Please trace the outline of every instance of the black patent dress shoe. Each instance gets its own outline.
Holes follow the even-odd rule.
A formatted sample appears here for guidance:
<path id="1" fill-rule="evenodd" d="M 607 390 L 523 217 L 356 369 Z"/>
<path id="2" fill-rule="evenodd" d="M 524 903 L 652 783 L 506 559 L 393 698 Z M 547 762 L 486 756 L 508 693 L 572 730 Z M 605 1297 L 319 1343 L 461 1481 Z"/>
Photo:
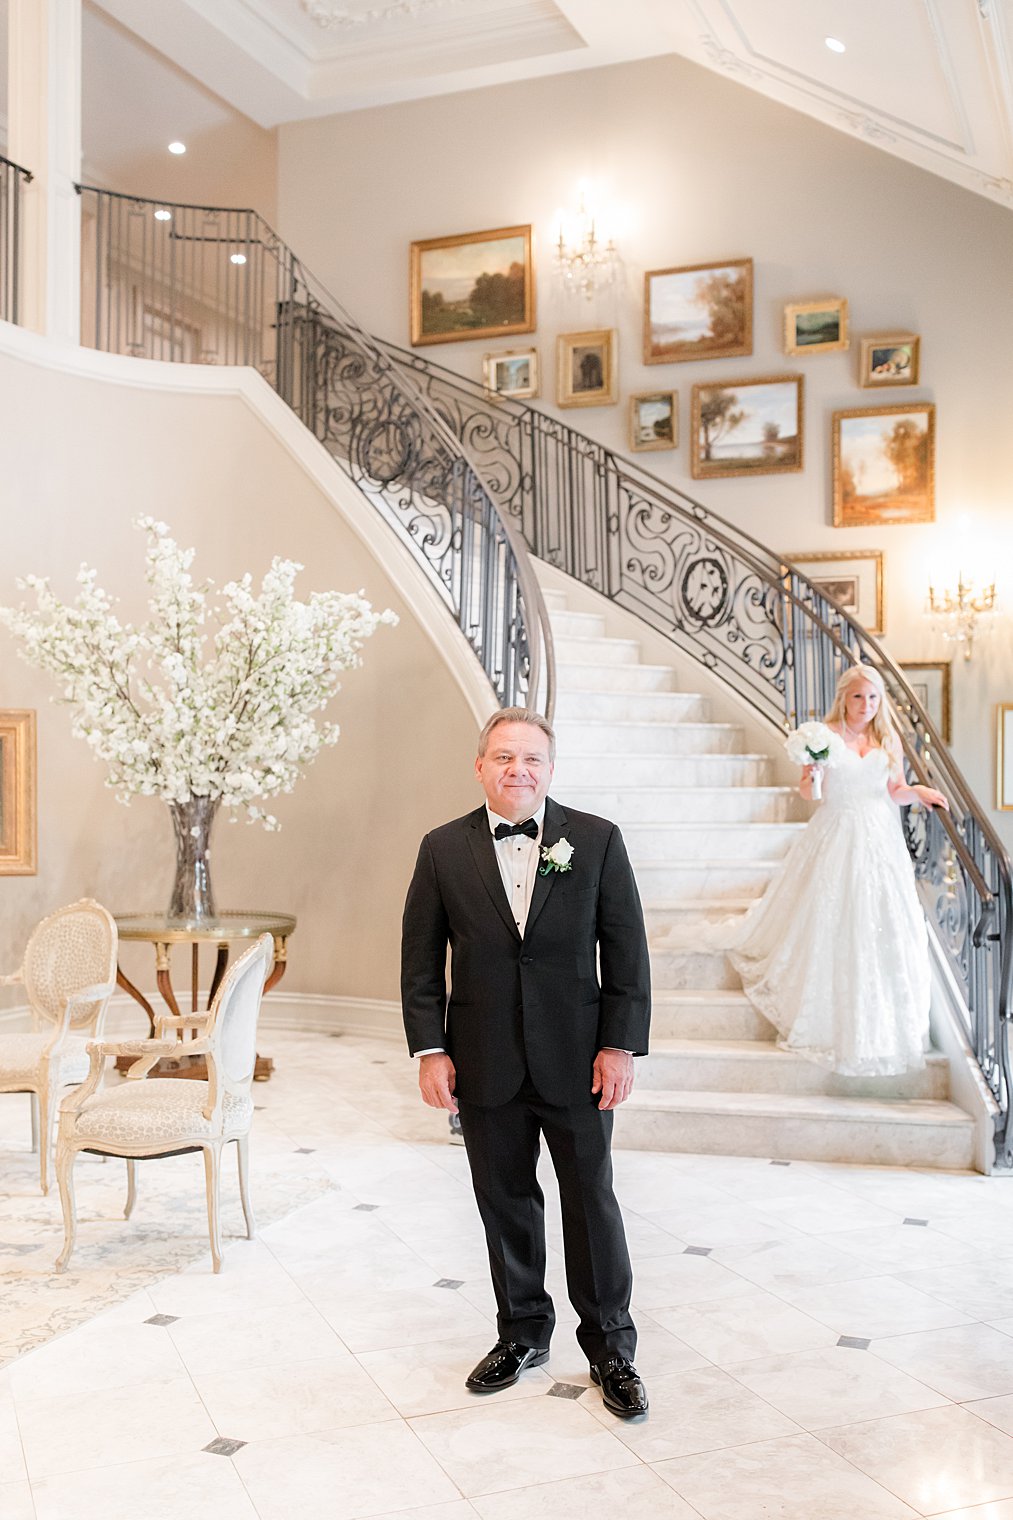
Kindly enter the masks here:
<path id="1" fill-rule="evenodd" d="M 477 1365 L 465 1381 L 465 1385 L 469 1390 L 477 1392 L 492 1392 L 513 1385 L 527 1368 L 541 1365 L 548 1359 L 549 1353 L 547 1349 L 540 1349 L 499 1340 L 492 1349 Z"/>
<path id="2" fill-rule="evenodd" d="M 601 1387 L 604 1405 L 618 1416 L 629 1417 L 645 1414 L 649 1407 L 645 1387 L 635 1366 L 628 1359 L 614 1358 L 608 1361 L 591 1366 L 590 1375 L 593 1382 Z"/>

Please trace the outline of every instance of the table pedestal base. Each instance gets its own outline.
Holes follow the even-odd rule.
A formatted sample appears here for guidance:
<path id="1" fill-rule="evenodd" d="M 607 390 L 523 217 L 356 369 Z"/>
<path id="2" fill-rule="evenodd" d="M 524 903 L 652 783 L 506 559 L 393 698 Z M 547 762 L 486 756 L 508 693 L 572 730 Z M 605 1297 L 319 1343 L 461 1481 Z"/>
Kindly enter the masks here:
<path id="1" fill-rule="evenodd" d="M 203 1056 L 185 1057 L 180 1061 L 163 1058 L 146 1074 L 151 1078 L 167 1078 L 207 1080 L 207 1066 Z M 258 1054 L 256 1057 L 253 1081 L 263 1082 L 269 1080 L 274 1070 L 273 1058 Z M 136 1061 L 135 1056 L 121 1056 L 116 1059 L 115 1065 L 118 1072 L 125 1074 Z"/>

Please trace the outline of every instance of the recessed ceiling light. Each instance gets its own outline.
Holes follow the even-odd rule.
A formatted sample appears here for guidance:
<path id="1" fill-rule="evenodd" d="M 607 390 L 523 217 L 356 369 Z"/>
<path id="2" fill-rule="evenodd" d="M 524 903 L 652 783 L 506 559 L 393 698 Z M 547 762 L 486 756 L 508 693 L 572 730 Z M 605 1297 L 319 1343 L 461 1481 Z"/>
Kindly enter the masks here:
<path id="1" fill-rule="evenodd" d="M 168 151 L 175 155 L 181 155 L 187 153 L 186 145 L 180 141 L 177 140 L 172 142 L 168 145 Z"/>
<path id="2" fill-rule="evenodd" d="M 168 209 L 160 208 L 154 212 L 154 219 L 161 221 L 168 221 L 172 219 L 172 214 Z"/>
<path id="3" fill-rule="evenodd" d="M 834 37 L 829 36 L 825 38 L 825 44 L 828 49 L 836 53 L 844 53 L 846 50 L 846 45 L 838 39 Z"/>
<path id="4" fill-rule="evenodd" d="M 235 265 L 244 265 L 247 261 L 246 255 L 242 253 L 233 253 L 230 257 L 231 263 Z"/>

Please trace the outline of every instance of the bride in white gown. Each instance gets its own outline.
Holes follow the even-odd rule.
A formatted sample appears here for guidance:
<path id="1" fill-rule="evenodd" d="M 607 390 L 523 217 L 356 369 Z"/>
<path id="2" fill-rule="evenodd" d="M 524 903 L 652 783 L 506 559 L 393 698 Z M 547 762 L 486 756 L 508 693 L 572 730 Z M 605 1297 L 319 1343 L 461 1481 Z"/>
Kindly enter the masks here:
<path id="1" fill-rule="evenodd" d="M 859 664 L 842 673 L 826 722 L 835 737 L 831 759 L 823 777 L 823 801 L 763 898 L 748 914 L 729 956 L 753 1005 L 778 1029 L 780 1046 L 845 1074 L 889 1075 L 922 1068 L 927 1041 L 930 985 L 926 929 L 896 804 L 948 807 L 945 796 L 930 788 L 905 784 L 900 745 L 887 713 L 882 679 L 874 668 Z M 802 797 L 811 800 L 814 766 L 806 766 L 799 786 Z"/>

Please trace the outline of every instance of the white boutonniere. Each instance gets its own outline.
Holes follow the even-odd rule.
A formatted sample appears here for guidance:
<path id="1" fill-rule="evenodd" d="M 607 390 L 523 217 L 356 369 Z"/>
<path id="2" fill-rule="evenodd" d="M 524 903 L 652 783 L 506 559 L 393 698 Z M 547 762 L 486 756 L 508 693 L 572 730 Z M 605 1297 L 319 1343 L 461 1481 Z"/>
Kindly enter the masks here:
<path id="1" fill-rule="evenodd" d="M 574 847 L 568 840 L 562 838 L 550 846 L 541 845 L 540 850 L 542 861 L 539 870 L 539 874 L 544 876 L 554 872 L 569 872 L 572 868 L 572 857 L 574 853 Z"/>

